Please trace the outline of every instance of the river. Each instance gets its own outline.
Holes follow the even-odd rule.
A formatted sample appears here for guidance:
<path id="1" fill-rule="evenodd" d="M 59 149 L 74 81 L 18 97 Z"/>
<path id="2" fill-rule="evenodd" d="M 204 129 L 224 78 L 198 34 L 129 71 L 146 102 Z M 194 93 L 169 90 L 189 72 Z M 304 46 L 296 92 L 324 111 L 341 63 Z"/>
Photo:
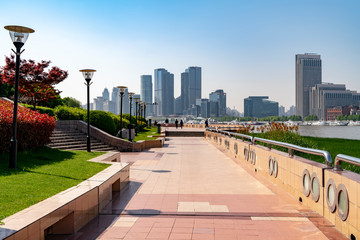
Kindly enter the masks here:
<path id="1" fill-rule="evenodd" d="M 305 136 L 319 137 L 328 138 L 336 138 L 353 139 L 360 140 L 360 126 L 299 126 L 299 130 L 298 131 L 300 135 Z"/>

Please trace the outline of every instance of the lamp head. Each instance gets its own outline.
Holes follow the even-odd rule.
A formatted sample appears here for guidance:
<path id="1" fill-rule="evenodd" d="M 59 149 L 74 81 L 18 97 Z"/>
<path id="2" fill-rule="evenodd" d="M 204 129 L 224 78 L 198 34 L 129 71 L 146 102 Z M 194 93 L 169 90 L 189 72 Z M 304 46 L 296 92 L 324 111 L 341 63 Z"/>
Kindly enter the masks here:
<path id="1" fill-rule="evenodd" d="M 14 44 L 17 48 L 19 47 L 21 48 L 25 43 L 26 42 L 29 35 L 31 33 L 35 32 L 33 29 L 21 26 L 11 25 L 7 25 L 9 26 L 5 26 L 4 28 L 9 31 L 10 36 Z"/>
<path id="2" fill-rule="evenodd" d="M 96 70 L 92 69 L 83 69 L 78 71 L 82 72 L 83 76 L 85 79 L 85 80 L 89 80 L 89 82 L 92 78 L 94 74 L 95 71 L 96 73 Z"/>
<path id="3" fill-rule="evenodd" d="M 120 90 L 120 93 L 124 93 L 127 88 L 126 86 L 120 86 L 116 87 Z"/>
<path id="4" fill-rule="evenodd" d="M 134 92 L 129 92 L 128 94 L 130 99 L 131 98 L 132 99 L 135 93 Z"/>

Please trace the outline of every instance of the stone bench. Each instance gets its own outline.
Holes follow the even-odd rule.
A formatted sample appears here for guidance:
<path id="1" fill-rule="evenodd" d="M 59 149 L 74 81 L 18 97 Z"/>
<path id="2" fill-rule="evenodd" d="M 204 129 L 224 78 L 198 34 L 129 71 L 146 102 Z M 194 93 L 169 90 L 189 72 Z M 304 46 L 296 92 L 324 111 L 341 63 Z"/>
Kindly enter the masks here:
<path id="1" fill-rule="evenodd" d="M 112 192 L 121 190 L 129 182 L 129 164 L 120 163 L 120 153 L 116 152 L 109 152 L 89 161 L 108 163 L 111 164 L 108 168 L 75 186 L 57 194 L 34 205 L 2 220 L 5 225 L 0 225 L 0 239 L 12 240 L 19 239 L 45 239 L 46 236 L 52 234 L 71 234 L 76 232 L 99 214 L 112 199 Z"/>

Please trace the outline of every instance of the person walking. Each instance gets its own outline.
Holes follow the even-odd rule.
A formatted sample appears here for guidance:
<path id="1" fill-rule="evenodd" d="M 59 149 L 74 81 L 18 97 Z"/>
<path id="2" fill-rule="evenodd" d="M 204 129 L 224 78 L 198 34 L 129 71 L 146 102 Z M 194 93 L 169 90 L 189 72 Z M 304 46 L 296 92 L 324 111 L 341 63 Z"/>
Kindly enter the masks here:
<path id="1" fill-rule="evenodd" d="M 180 122 L 180 126 L 182 130 L 183 127 L 183 120 L 181 119 Z"/>
<path id="2" fill-rule="evenodd" d="M 208 119 L 206 119 L 205 122 L 205 128 L 208 128 L 209 127 L 208 123 Z"/>
<path id="3" fill-rule="evenodd" d="M 175 122 L 176 130 L 178 127 L 178 120 L 176 118 Z"/>

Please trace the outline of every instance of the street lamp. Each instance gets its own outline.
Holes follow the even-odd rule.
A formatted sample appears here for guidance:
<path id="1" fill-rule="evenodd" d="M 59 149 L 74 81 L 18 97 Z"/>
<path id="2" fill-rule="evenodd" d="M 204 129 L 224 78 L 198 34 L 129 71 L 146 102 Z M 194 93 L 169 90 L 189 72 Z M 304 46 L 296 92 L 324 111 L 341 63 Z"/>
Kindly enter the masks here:
<path id="1" fill-rule="evenodd" d="M 132 127 L 131 120 L 132 116 L 131 118 L 132 103 L 132 100 L 135 93 L 131 92 L 127 94 L 129 95 L 130 108 L 130 122 L 128 126 L 129 132 L 129 137 L 128 139 L 131 143 L 132 139 L 131 132 Z"/>
<path id="2" fill-rule="evenodd" d="M 90 83 L 94 73 L 97 70 L 89 69 L 84 69 L 79 71 L 82 72 L 83 76 L 84 77 L 86 81 L 85 85 L 87 86 L 87 151 L 90 152 L 91 152 L 90 132 L 90 85 L 93 83 Z"/>
<path id="3" fill-rule="evenodd" d="M 10 36 L 16 48 L 16 52 L 12 50 L 16 55 L 16 61 L 15 84 L 14 101 L 13 122 L 13 133 L 12 137 L 10 141 L 11 145 L 10 154 L 9 164 L 9 168 L 16 168 L 17 154 L 17 141 L 16 137 L 17 133 L 17 116 L 18 98 L 19 74 L 20 60 L 20 56 L 23 51 L 20 51 L 22 47 L 25 43 L 30 33 L 36 32 L 33 29 L 21 26 L 8 25 L 3 28 L 9 31 Z"/>
<path id="4" fill-rule="evenodd" d="M 135 131 L 135 135 L 137 135 L 138 129 L 138 122 L 137 124 L 138 118 L 138 107 L 140 99 L 139 97 L 135 97 L 137 98 L 133 98 L 135 99 L 136 109 L 136 116 Z"/>
<path id="5" fill-rule="evenodd" d="M 119 89 L 120 93 L 121 100 L 120 105 L 120 138 L 122 138 L 122 131 L 121 131 L 123 127 L 122 124 L 122 118 L 123 102 L 123 98 L 125 91 L 128 88 L 125 86 L 118 86 L 117 88 Z"/>

